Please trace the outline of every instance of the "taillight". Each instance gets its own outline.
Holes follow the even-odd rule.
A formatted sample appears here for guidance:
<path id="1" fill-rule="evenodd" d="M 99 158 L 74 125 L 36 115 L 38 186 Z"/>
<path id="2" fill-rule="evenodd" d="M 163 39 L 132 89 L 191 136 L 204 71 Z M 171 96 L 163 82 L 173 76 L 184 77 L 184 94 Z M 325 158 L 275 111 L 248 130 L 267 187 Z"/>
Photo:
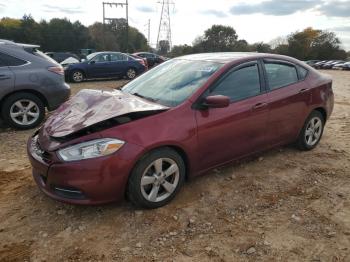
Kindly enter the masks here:
<path id="1" fill-rule="evenodd" d="M 141 63 L 139 64 L 142 64 L 147 70 L 148 68 L 148 66 L 144 59 L 137 60 Z"/>
<path id="2" fill-rule="evenodd" d="M 59 66 L 55 66 L 54 67 L 50 67 L 49 66 L 48 71 L 61 75 L 64 75 L 64 71 L 63 67 Z"/>

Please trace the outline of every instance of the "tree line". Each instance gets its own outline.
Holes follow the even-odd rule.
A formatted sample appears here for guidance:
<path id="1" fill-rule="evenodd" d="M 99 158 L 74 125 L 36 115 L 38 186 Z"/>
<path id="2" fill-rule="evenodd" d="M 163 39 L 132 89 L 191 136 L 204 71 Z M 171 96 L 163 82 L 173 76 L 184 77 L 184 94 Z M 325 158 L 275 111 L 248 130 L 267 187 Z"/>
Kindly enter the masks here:
<path id="1" fill-rule="evenodd" d="M 68 52 L 77 52 L 81 49 L 93 49 L 97 51 L 119 51 L 123 52 L 150 51 L 156 51 L 161 54 L 173 57 L 189 54 L 207 52 L 255 52 L 274 53 L 288 55 L 303 60 L 309 60 L 316 59 L 320 60 L 333 59 L 346 59 L 350 54 L 341 48 L 341 42 L 334 32 L 306 28 L 305 30 L 292 33 L 286 37 L 279 37 L 268 43 L 261 42 L 250 44 L 245 39 L 240 39 L 233 27 L 221 25 L 214 25 L 210 28 L 206 30 L 202 36 L 196 38 L 191 45 L 175 45 L 171 51 L 168 41 L 162 41 L 159 44 L 159 50 L 154 50 L 148 45 L 146 37 L 134 27 L 129 26 L 127 31 L 126 19 L 120 19 L 108 24 L 104 24 L 97 22 L 87 27 L 82 24 L 78 21 L 72 22 L 67 19 L 54 18 L 48 21 L 44 20 L 37 22 L 29 15 L 25 15 L 22 19 L 4 18 L 0 19 L 0 38 L 5 39 L 12 40 L 16 42 L 38 44 L 43 51 Z"/>
<path id="2" fill-rule="evenodd" d="M 203 35 L 195 39 L 192 45 L 180 45 L 174 46 L 171 52 L 172 57 L 188 54 L 206 52 L 250 52 L 273 53 L 291 56 L 303 60 L 314 60 L 345 59 L 350 56 L 350 53 L 341 48 L 341 42 L 334 32 L 312 29 L 314 28 L 307 28 L 302 31 L 292 33 L 286 37 L 280 37 L 275 39 L 268 44 L 261 42 L 250 44 L 245 39 L 239 39 L 235 29 L 229 26 L 218 25 L 214 25 L 205 31 Z"/>
<path id="3" fill-rule="evenodd" d="M 0 21 L 0 38 L 22 43 L 26 43 L 37 44 L 41 46 L 41 50 L 45 51 L 64 52 L 76 52 L 81 49 L 94 49 L 98 51 L 111 51 L 132 52 L 140 50 L 150 50 L 146 37 L 135 28 L 129 26 L 127 31 L 126 19 L 120 19 L 108 24 L 104 24 L 97 22 L 88 27 L 85 26 L 78 21 L 72 22 L 67 19 L 54 18 L 49 21 L 44 20 L 37 22 L 30 16 L 25 15 L 22 19 L 2 18 Z"/>

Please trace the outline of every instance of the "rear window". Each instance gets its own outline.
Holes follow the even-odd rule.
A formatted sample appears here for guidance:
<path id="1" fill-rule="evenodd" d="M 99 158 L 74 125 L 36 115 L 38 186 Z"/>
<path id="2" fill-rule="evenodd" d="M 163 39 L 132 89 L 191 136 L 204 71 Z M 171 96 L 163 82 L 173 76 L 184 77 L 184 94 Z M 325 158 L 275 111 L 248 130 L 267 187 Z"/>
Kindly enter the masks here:
<path id="1" fill-rule="evenodd" d="M 265 67 L 267 75 L 270 90 L 278 89 L 279 88 L 290 85 L 299 81 L 297 71 L 295 66 L 290 64 L 285 63 L 287 64 L 276 62 L 265 62 Z"/>
<path id="2" fill-rule="evenodd" d="M 297 69 L 299 74 L 300 80 L 304 80 L 307 76 L 308 72 L 308 70 L 301 66 L 297 65 Z"/>
<path id="3" fill-rule="evenodd" d="M 25 51 L 36 56 L 51 62 L 53 63 L 57 63 L 56 61 L 49 56 L 43 53 L 37 49 L 35 48 L 24 48 Z"/>
<path id="4" fill-rule="evenodd" d="M 12 56 L 2 53 L 0 53 L 0 66 L 19 66 L 23 65 L 27 63 L 27 61 L 22 60 Z"/>

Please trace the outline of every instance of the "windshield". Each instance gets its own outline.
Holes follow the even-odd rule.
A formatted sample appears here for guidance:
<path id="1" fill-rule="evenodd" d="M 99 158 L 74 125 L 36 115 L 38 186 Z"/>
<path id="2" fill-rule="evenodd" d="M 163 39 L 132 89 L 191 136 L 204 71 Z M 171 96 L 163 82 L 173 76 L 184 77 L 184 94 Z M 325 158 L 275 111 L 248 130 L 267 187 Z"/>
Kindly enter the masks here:
<path id="1" fill-rule="evenodd" d="M 134 80 L 125 86 L 122 91 L 133 94 L 169 107 L 174 107 L 182 103 L 203 85 L 209 78 L 212 75 L 224 65 L 224 64 L 206 61 L 193 61 L 178 59 L 172 59 L 160 65 Z"/>
<path id="2" fill-rule="evenodd" d="M 93 54 L 90 54 L 86 56 L 87 60 L 89 60 L 96 56 L 98 54 L 95 53 L 91 53 Z"/>

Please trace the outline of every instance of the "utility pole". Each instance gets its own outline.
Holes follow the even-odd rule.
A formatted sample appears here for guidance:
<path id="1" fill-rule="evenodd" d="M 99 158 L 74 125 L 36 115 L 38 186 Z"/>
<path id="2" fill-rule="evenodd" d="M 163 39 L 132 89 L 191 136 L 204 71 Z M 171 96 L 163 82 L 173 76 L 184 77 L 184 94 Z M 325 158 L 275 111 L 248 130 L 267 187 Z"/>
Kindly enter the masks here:
<path id="1" fill-rule="evenodd" d="M 149 47 L 151 44 L 150 34 L 151 26 L 151 19 L 149 19 L 148 22 L 148 37 Z"/>
<path id="2" fill-rule="evenodd" d="M 119 18 L 113 17 L 115 18 L 106 17 L 106 6 L 110 8 L 114 7 L 118 8 L 118 6 L 122 7 L 122 8 L 126 7 L 126 48 L 128 53 L 129 51 L 129 21 L 128 4 L 128 0 L 125 0 L 125 2 L 103 2 L 103 23 L 104 25 L 109 22 L 118 21 Z"/>
<path id="3" fill-rule="evenodd" d="M 172 41 L 170 12 L 170 5 L 174 5 L 174 3 L 169 1 L 170 0 L 161 0 L 163 1 L 159 2 L 162 6 L 158 33 L 157 42 L 157 50 L 161 49 L 160 48 L 160 44 L 159 46 L 160 41 L 167 41 L 169 45 L 170 51 L 172 47 Z"/>
<path id="4" fill-rule="evenodd" d="M 144 26 L 144 27 L 148 28 L 146 29 L 147 31 L 147 40 L 150 47 L 151 43 L 150 35 L 151 23 L 151 19 L 148 19 L 147 25 L 146 23 Z"/>

